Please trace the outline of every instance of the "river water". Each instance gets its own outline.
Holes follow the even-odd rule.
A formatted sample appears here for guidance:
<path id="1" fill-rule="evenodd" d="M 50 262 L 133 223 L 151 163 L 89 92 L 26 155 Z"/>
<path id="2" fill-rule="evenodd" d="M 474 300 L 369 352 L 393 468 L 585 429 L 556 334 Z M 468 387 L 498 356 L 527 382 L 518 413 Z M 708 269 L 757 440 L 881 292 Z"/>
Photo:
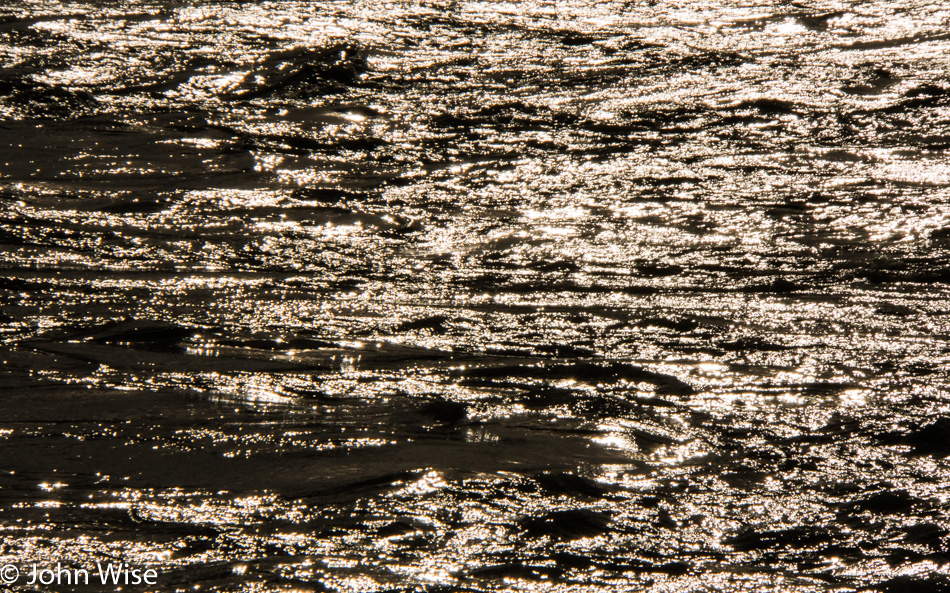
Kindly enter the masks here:
<path id="1" fill-rule="evenodd" d="M 52 590 L 27 583 L 32 565 L 92 570 L 99 561 L 157 570 L 159 591 L 947 591 L 950 539 L 950 5 L 919 0 L 544 2 L 6 0 L 0 8 L 0 324 L 0 562 L 20 568 L 17 590 Z"/>

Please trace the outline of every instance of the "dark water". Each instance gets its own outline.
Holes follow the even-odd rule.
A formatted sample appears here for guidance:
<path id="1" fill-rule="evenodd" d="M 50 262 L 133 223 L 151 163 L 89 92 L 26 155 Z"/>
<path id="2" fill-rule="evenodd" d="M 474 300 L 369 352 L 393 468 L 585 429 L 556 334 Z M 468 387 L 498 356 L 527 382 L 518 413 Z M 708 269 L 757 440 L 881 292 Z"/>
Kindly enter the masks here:
<path id="1" fill-rule="evenodd" d="M 408 2 L 7 0 L 0 9 L 0 316 L 3 344 L 0 386 L 0 562 L 22 568 L 17 590 L 63 590 L 24 584 L 30 565 L 84 568 L 120 560 L 159 571 L 159 591 L 947 591 L 950 555 L 950 6 L 942 2 Z"/>

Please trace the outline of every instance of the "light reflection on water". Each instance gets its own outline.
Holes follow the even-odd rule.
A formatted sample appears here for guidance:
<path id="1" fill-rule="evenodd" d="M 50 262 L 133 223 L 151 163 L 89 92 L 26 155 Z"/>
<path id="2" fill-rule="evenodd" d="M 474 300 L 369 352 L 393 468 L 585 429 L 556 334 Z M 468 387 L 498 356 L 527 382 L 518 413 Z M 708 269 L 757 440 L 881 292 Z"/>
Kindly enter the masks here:
<path id="1" fill-rule="evenodd" d="M 103 5 L 12 2 L 0 9 L 0 203 L 3 375 L 0 403 L 0 563 L 55 562 L 84 567 L 107 557 L 160 567 L 165 589 L 382 591 L 827 590 L 937 590 L 947 585 L 948 317 L 948 148 L 947 8 L 938 3 L 826 3 L 777 7 L 755 2 L 210 3 L 188 6 L 163 1 Z"/>

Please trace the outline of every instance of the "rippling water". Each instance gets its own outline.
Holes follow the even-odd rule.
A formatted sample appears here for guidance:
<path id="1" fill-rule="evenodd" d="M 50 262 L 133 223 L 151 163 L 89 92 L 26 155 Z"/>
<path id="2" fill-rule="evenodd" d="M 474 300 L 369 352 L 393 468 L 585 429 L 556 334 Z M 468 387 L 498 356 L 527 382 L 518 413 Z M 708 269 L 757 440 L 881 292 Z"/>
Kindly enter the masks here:
<path id="1" fill-rule="evenodd" d="M 0 9 L 0 318 L 3 342 L 0 401 L 0 563 L 85 568 L 113 560 L 158 569 L 160 591 L 947 591 L 950 541 L 950 5 L 923 1 L 412 2 L 7 0 Z"/>

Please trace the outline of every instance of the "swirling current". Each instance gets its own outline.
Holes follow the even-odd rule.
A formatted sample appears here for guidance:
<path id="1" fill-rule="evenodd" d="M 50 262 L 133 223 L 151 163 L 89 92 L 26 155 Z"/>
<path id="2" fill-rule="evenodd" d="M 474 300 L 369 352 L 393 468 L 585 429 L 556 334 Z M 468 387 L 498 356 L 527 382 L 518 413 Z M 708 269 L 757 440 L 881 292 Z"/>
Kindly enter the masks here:
<path id="1" fill-rule="evenodd" d="M 156 571 L 158 584 L 123 586 L 123 591 L 532 592 L 695 591 L 949 591 L 950 559 L 950 4 L 917 0 L 677 0 L 625 1 L 6 0 L 0 10 L 0 555 L 13 591 L 117 590 L 116 584 L 30 582 L 31 570 L 89 570 L 106 561 Z"/>

